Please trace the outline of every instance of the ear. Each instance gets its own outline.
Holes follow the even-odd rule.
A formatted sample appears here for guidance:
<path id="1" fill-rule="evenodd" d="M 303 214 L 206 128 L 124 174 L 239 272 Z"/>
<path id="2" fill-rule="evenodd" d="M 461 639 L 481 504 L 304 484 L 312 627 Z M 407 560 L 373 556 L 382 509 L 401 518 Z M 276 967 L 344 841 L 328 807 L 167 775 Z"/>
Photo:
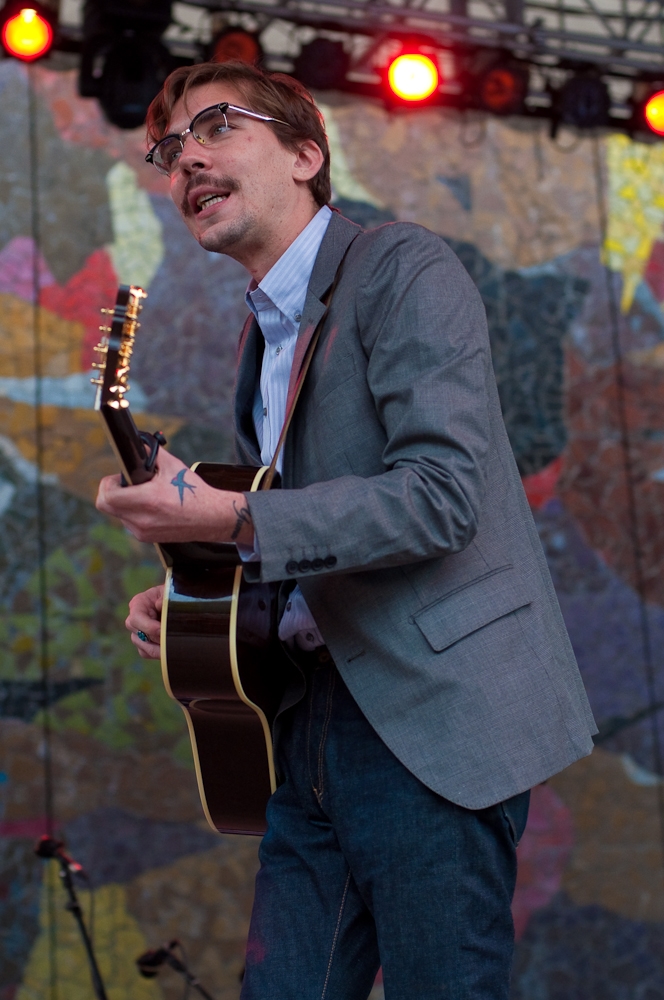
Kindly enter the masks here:
<path id="1" fill-rule="evenodd" d="M 294 154 L 293 167 L 293 179 L 300 182 L 306 182 L 316 176 L 322 165 L 324 160 L 323 154 L 316 142 L 313 140 L 305 140 L 300 146 L 296 154 Z"/>

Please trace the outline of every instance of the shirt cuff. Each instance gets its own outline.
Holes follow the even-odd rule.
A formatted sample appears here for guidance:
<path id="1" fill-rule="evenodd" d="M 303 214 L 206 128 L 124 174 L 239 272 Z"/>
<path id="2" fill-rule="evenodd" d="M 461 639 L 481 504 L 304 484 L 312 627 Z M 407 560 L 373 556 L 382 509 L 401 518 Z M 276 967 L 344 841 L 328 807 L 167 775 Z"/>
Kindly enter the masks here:
<path id="1" fill-rule="evenodd" d="M 254 542 L 253 546 L 241 543 L 236 543 L 236 547 L 240 558 L 243 563 L 255 562 L 259 562 L 261 557 L 259 543 L 256 535 L 254 535 Z"/>

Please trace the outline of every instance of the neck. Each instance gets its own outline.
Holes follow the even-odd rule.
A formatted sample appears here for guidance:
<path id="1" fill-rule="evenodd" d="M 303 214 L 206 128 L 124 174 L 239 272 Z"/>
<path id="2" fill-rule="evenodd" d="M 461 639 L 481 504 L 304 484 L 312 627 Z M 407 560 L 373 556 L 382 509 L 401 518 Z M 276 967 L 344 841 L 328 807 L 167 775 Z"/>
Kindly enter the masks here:
<path id="1" fill-rule="evenodd" d="M 290 246 L 307 226 L 319 211 L 319 206 L 312 201 L 305 210 L 298 213 L 295 217 L 291 216 L 277 231 L 267 234 L 259 246 L 252 248 L 247 248 L 245 252 L 238 254 L 236 258 L 246 269 L 257 284 L 261 281 Z"/>

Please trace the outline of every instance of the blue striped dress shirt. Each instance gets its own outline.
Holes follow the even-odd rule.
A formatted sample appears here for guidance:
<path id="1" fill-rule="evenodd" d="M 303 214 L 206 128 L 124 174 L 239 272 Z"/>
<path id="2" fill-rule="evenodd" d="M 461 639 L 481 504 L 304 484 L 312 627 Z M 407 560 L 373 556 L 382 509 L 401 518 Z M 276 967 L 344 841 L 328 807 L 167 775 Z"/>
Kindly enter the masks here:
<path id="1" fill-rule="evenodd" d="M 272 460 L 284 421 L 289 381 L 300 323 L 313 266 L 332 214 L 329 206 L 323 206 L 257 286 L 253 279 L 247 290 L 245 298 L 260 327 L 265 343 L 260 379 L 254 398 L 253 416 L 257 439 L 261 448 L 261 460 L 267 466 Z M 292 593 L 279 626 L 279 636 L 283 641 L 294 640 L 303 649 L 312 649 L 324 642 L 298 585 Z M 281 471 L 282 455 L 277 460 L 277 470 Z M 254 558 L 259 555 L 257 541 Z"/>

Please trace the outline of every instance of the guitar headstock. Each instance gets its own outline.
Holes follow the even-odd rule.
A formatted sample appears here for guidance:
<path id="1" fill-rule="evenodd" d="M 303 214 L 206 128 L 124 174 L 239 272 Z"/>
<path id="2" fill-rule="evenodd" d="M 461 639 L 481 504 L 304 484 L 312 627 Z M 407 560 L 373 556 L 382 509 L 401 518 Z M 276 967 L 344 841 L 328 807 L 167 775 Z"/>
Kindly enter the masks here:
<path id="1" fill-rule="evenodd" d="M 109 325 L 100 326 L 102 336 L 99 343 L 94 349 L 99 359 L 92 366 L 99 371 L 98 377 L 91 380 L 93 384 L 98 386 L 95 409 L 99 410 L 102 405 L 107 405 L 114 409 L 123 409 L 130 406 L 125 396 L 129 389 L 128 377 L 130 368 L 130 363 L 136 332 L 140 325 L 138 317 L 143 307 L 142 303 L 148 294 L 140 287 L 121 285 L 118 292 L 114 309 L 102 309 L 102 313 L 111 317 Z"/>

